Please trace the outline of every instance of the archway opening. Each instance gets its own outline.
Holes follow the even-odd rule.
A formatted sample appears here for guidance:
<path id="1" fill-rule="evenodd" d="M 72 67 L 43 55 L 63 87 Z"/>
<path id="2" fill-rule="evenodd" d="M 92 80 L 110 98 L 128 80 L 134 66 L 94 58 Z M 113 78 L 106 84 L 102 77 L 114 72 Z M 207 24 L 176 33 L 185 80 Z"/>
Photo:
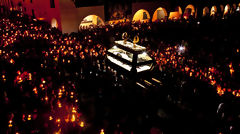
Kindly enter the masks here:
<path id="1" fill-rule="evenodd" d="M 231 8 L 229 4 L 227 4 L 224 9 L 224 15 L 226 15 L 230 13 L 230 8 Z"/>
<path id="2" fill-rule="evenodd" d="M 149 22 L 150 19 L 150 15 L 148 11 L 143 9 L 138 10 L 136 13 L 135 13 L 132 21 L 137 22 Z"/>
<path id="3" fill-rule="evenodd" d="M 56 19 L 57 18 L 53 18 L 51 21 L 51 27 L 54 28 L 58 28 L 58 23 Z"/>
<path id="4" fill-rule="evenodd" d="M 165 8 L 159 7 L 161 8 L 159 8 L 155 11 L 153 15 L 152 22 L 158 21 L 160 20 L 163 21 L 161 20 L 166 20 L 167 16 L 167 12 Z"/>
<path id="5" fill-rule="evenodd" d="M 205 16 L 209 15 L 209 8 L 208 7 L 204 7 L 203 10 L 203 16 Z"/>
<path id="6" fill-rule="evenodd" d="M 217 12 L 217 7 L 216 6 L 212 6 L 210 16 L 215 16 Z"/>
<path id="7" fill-rule="evenodd" d="M 195 7 L 193 5 L 189 4 L 185 9 L 183 17 L 186 19 L 190 18 L 188 17 L 190 16 L 194 16 L 195 11 Z"/>
<path id="8" fill-rule="evenodd" d="M 95 26 L 104 25 L 104 22 L 99 16 L 95 15 L 89 15 L 86 17 L 81 21 L 80 28 L 83 27 Z"/>

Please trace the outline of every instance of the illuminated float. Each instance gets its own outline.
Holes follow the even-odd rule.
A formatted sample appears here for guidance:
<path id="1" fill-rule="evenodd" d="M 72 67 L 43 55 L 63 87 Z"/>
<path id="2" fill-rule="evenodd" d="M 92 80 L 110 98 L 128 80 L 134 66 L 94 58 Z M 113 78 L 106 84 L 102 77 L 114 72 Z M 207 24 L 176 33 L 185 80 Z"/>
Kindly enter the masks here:
<path id="1" fill-rule="evenodd" d="M 126 40 L 128 39 L 127 34 L 128 33 L 125 33 L 124 32 L 123 37 L 124 40 L 115 41 L 114 44 L 114 46 L 107 51 L 107 60 L 111 63 L 129 72 L 137 73 L 142 72 L 149 70 L 151 70 L 153 66 L 153 59 L 148 55 L 146 51 L 146 47 L 141 46 L 136 44 L 139 40 L 139 37 L 137 36 L 134 37 L 133 43 L 132 43 Z"/>

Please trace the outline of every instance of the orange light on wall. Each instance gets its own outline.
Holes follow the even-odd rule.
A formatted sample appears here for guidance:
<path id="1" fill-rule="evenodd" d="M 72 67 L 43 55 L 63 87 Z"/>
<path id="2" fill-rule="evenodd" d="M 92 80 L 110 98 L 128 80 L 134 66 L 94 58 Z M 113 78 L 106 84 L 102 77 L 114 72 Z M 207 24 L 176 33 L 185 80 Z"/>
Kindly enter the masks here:
<path id="1" fill-rule="evenodd" d="M 177 20 L 181 17 L 180 16 L 179 12 L 170 12 L 169 16 L 169 20 Z"/>
<path id="2" fill-rule="evenodd" d="M 39 18 L 36 19 L 40 21 L 42 21 L 46 19 L 44 18 L 39 17 Z"/>
<path id="3" fill-rule="evenodd" d="M 51 21 L 51 27 L 54 28 L 58 28 L 58 23 L 56 19 L 54 17 Z"/>

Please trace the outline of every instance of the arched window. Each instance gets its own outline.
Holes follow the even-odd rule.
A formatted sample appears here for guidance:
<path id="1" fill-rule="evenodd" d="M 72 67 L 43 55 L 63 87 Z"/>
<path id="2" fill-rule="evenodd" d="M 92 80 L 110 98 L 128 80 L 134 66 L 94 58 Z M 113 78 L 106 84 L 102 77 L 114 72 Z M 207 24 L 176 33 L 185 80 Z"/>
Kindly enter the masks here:
<path id="1" fill-rule="evenodd" d="M 227 4 L 224 9 L 224 15 L 226 15 L 230 13 L 230 8 L 231 8 L 229 4 Z"/>
<path id="2" fill-rule="evenodd" d="M 203 16 L 205 16 L 209 15 L 209 8 L 208 7 L 204 7 L 203 10 Z"/>
<path id="3" fill-rule="evenodd" d="M 188 19 L 190 15 L 193 16 L 194 16 L 195 11 L 195 7 L 192 5 L 190 3 L 185 9 L 183 18 L 184 17 L 186 19 Z"/>
<path id="4" fill-rule="evenodd" d="M 215 16 L 217 12 L 217 7 L 216 6 L 212 6 L 210 16 Z"/>
<path id="5" fill-rule="evenodd" d="M 93 26 L 104 25 L 104 22 L 99 16 L 95 15 L 89 15 L 83 19 L 80 24 L 79 28 L 81 29 L 81 27 L 86 27 Z"/>
<path id="6" fill-rule="evenodd" d="M 158 20 L 165 20 L 167 17 L 167 12 L 165 8 L 159 7 L 154 13 L 152 18 L 152 22 L 154 22 Z"/>
<path id="7" fill-rule="evenodd" d="M 138 22 L 138 21 L 141 22 L 149 22 L 150 18 L 150 15 L 148 11 L 143 9 L 138 10 L 134 15 L 133 20 L 133 21 Z"/>

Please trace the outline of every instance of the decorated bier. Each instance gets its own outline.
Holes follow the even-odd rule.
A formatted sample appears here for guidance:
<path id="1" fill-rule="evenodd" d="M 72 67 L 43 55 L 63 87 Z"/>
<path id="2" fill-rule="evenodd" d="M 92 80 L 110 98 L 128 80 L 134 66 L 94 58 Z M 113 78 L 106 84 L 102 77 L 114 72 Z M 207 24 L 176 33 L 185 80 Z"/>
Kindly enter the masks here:
<path id="1" fill-rule="evenodd" d="M 142 46 L 135 44 L 137 39 L 138 40 L 140 39 L 137 37 L 135 37 L 133 43 L 130 42 L 126 40 L 123 40 L 115 41 L 113 47 L 107 51 L 107 59 L 112 63 L 130 72 L 137 72 L 137 73 L 149 70 L 151 69 L 153 65 L 153 61 L 151 57 L 147 54 L 146 49 L 147 48 Z"/>

